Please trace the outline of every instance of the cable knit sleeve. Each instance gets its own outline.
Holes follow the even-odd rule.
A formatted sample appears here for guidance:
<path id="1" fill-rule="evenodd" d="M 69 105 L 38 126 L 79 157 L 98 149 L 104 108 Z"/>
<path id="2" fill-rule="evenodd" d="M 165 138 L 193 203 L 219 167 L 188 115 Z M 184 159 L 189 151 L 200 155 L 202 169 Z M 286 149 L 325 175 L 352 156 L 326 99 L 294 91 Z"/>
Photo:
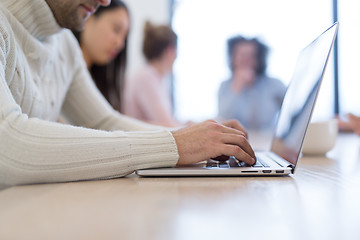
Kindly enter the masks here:
<path id="1" fill-rule="evenodd" d="M 11 45 L 5 32 L 0 29 L 0 184 L 7 185 L 58 182 L 108 178 L 124 176 L 142 168 L 172 166 L 176 163 L 178 156 L 176 144 L 171 133 L 167 130 L 145 131 L 141 132 L 105 131 L 60 124 L 30 117 L 22 112 L 21 108 L 16 102 L 9 87 L 8 82 L 13 55 L 16 48 L 9 49 Z M 87 86 L 82 86 L 83 91 L 90 90 L 91 94 L 82 96 L 85 102 L 91 98 L 97 103 L 88 111 L 105 107 L 99 117 L 92 114 L 83 116 L 92 118 L 87 121 L 89 126 L 98 126 L 102 127 L 108 116 L 113 114 L 111 110 L 107 108 L 95 91 Z M 80 93 L 74 89 L 80 88 L 79 84 L 90 84 L 84 81 L 82 82 L 75 82 L 69 95 L 67 101 L 73 99 L 74 95 Z M 127 124 L 128 120 L 124 119 L 122 123 L 130 130 L 131 126 Z M 71 108 L 76 109 L 76 104 Z M 80 104 L 80 108 L 85 106 Z"/>

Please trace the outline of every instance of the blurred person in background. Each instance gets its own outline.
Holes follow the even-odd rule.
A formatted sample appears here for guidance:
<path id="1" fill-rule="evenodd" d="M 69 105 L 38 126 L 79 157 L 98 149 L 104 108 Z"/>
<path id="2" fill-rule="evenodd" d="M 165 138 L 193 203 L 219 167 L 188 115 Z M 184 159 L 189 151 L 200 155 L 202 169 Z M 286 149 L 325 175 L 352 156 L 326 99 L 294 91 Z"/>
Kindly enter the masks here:
<path id="1" fill-rule="evenodd" d="M 78 40 L 88 69 L 96 85 L 107 100 L 116 110 L 121 111 L 121 95 L 123 86 L 125 79 L 126 57 L 127 51 L 127 41 L 130 22 L 128 9 L 124 2 L 119 0 L 112 0 L 109 6 L 102 6 L 92 15 L 86 21 L 84 29 L 80 32 L 73 32 Z"/>
<path id="2" fill-rule="evenodd" d="M 174 118 L 173 113 L 170 86 L 170 79 L 174 62 L 177 56 L 177 36 L 170 26 L 164 25 L 155 25 L 147 21 L 144 28 L 144 37 L 142 50 L 147 62 L 131 77 L 126 82 L 123 103 L 123 109 L 125 114 L 143 121 L 168 127 L 176 127 L 185 125 Z"/>
<path id="3" fill-rule="evenodd" d="M 228 51 L 229 66 L 231 71 L 231 78 L 221 84 L 218 93 L 218 117 L 221 119 L 238 119 L 245 128 L 256 130 L 267 130 L 274 126 L 276 116 L 280 108 L 286 89 L 285 85 L 279 80 L 266 75 L 268 47 L 262 43 L 256 38 L 249 39 L 242 36 L 236 36 L 229 39 L 227 43 Z"/>

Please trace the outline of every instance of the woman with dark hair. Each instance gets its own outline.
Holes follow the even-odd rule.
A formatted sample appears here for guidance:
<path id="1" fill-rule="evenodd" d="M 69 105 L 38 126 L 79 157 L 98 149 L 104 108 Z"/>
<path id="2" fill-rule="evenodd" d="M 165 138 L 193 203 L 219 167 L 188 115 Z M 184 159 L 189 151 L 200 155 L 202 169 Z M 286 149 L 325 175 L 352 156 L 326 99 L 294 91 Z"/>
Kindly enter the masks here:
<path id="1" fill-rule="evenodd" d="M 249 39 L 242 36 L 236 36 L 228 40 L 228 51 L 229 65 L 231 72 L 231 79 L 222 83 L 219 90 L 218 95 L 219 118 L 224 119 L 231 118 L 239 120 L 246 128 L 258 130 L 259 129 L 267 129 L 272 127 L 277 113 L 279 111 L 286 88 L 282 82 L 276 79 L 268 77 L 266 74 L 268 47 L 255 38 Z"/>
<path id="2" fill-rule="evenodd" d="M 73 32 L 80 44 L 85 61 L 95 83 L 104 96 L 115 109 L 119 111 L 121 110 L 120 98 L 124 82 L 126 62 L 127 42 L 129 27 L 129 14 L 128 9 L 124 2 L 117 0 L 112 0 L 110 5 L 105 7 L 101 7 L 88 19 L 82 32 Z"/>
<path id="3" fill-rule="evenodd" d="M 173 116 L 168 80 L 173 68 L 173 64 L 177 56 L 177 36 L 169 26 L 163 25 L 154 25 L 147 21 L 144 29 L 143 52 L 147 62 L 136 74 L 127 80 L 125 90 L 123 105 L 124 113 L 137 119 L 151 123 L 169 127 L 176 127 L 184 124 L 177 121 Z"/>

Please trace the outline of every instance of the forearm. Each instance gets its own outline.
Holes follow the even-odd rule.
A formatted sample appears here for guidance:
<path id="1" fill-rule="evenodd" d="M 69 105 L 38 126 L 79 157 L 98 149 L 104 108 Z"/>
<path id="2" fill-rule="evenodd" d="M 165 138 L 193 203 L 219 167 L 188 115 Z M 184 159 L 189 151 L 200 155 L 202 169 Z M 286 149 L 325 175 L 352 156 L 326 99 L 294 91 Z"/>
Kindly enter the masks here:
<path id="1" fill-rule="evenodd" d="M 25 115 L 14 112 L 1 121 L 0 128 L 0 184 L 10 185 L 39 183 L 60 182 L 118 177 L 123 176 L 141 168 L 172 166 L 176 164 L 178 157 L 176 144 L 170 132 L 164 130 L 149 132 L 108 132 L 76 127 L 43 121 L 36 119 L 28 119 Z"/>

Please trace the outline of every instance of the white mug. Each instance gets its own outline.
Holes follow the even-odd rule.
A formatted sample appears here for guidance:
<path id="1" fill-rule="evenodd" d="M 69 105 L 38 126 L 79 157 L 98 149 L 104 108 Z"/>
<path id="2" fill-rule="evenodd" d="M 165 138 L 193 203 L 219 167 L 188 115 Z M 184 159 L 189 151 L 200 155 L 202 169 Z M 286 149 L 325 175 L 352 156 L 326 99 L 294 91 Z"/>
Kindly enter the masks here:
<path id="1" fill-rule="evenodd" d="M 330 120 L 318 122 L 313 122 L 309 124 L 306 135 L 304 141 L 302 150 L 303 154 L 310 155 L 324 155 L 334 147 L 338 133 L 338 124 L 336 119 L 330 119 Z"/>

